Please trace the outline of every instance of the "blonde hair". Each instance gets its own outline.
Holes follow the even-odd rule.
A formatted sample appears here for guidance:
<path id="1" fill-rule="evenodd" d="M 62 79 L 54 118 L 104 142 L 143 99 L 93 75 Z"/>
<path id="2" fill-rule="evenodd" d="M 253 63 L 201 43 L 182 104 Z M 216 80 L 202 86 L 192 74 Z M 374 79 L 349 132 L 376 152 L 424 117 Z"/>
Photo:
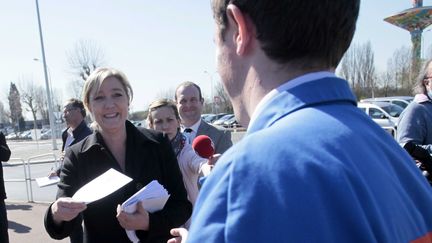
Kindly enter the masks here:
<path id="1" fill-rule="evenodd" d="M 152 111 L 158 110 L 156 109 L 163 107 L 168 107 L 173 109 L 174 113 L 175 116 L 177 120 L 181 120 L 180 119 L 179 113 L 175 104 L 174 101 L 167 99 L 160 99 L 153 101 L 149 106 L 147 120 L 149 125 L 153 125 L 153 122 Z"/>
<path id="2" fill-rule="evenodd" d="M 114 77 L 118 79 L 124 89 L 128 99 L 128 103 L 130 104 L 133 98 L 133 91 L 131 86 L 127 78 L 124 73 L 116 69 L 112 68 L 105 67 L 101 67 L 94 70 L 90 75 L 85 82 L 83 89 L 82 95 L 83 99 L 83 103 L 87 111 L 91 114 L 89 107 L 90 107 L 90 97 L 91 93 L 95 93 L 99 92 L 100 87 L 105 80 L 110 77 Z M 97 124 L 92 124 L 95 128 L 97 128 Z"/>
<path id="3" fill-rule="evenodd" d="M 95 69 L 87 79 L 84 86 L 82 96 L 84 105 L 88 111 L 89 109 L 90 95 L 94 90 L 96 94 L 99 91 L 100 87 L 105 80 L 110 77 L 114 77 L 118 79 L 123 87 L 126 93 L 130 105 L 133 98 L 133 91 L 131 86 L 127 78 L 124 73 L 120 71 L 113 68 L 108 68 L 104 67 Z"/>

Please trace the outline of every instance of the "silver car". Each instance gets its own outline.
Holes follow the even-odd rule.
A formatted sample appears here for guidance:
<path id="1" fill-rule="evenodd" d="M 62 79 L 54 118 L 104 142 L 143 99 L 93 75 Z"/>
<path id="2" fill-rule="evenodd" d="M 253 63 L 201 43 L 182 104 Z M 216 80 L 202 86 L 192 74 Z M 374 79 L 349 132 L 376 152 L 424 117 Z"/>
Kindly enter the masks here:
<path id="1" fill-rule="evenodd" d="M 398 122 L 398 119 L 403 110 L 403 108 L 397 105 L 391 103 L 385 102 L 359 102 L 357 106 L 367 114 L 379 125 L 384 129 L 390 132 L 394 137 L 396 134 Z"/>
<path id="2" fill-rule="evenodd" d="M 369 98 L 360 100 L 360 102 L 388 102 L 399 106 L 403 108 L 404 110 L 408 105 L 409 103 L 413 101 L 414 97 L 410 96 L 392 96 L 388 97 L 383 97 Z"/>

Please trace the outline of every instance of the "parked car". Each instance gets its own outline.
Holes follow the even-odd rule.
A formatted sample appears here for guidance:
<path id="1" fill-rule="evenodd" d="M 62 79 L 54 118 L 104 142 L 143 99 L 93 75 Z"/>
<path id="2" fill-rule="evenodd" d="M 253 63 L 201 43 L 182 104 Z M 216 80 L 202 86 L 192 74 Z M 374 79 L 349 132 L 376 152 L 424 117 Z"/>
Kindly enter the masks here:
<path id="1" fill-rule="evenodd" d="M 240 127 L 242 126 L 237 122 L 235 115 L 234 117 L 233 115 L 233 117 L 223 122 L 223 126 L 227 128 Z"/>
<path id="2" fill-rule="evenodd" d="M 40 136 L 41 141 L 42 140 L 51 139 L 51 129 L 46 130 L 44 133 L 43 132 Z"/>
<path id="3" fill-rule="evenodd" d="M 206 114 L 208 115 L 204 117 L 203 120 L 207 122 L 208 123 L 212 123 L 217 120 L 226 115 L 228 114 L 226 113 L 221 113 L 217 114 Z"/>
<path id="4" fill-rule="evenodd" d="M 9 140 L 19 139 L 17 138 L 19 138 L 19 134 L 14 132 L 13 132 L 9 134 L 5 137 L 5 138 Z"/>
<path id="5" fill-rule="evenodd" d="M 384 129 L 390 132 L 394 137 L 397 130 L 398 119 L 403 110 L 403 108 L 397 105 L 387 102 L 358 102 L 357 106 L 367 114 L 379 125 Z"/>
<path id="6" fill-rule="evenodd" d="M 234 114 L 228 114 L 224 116 L 223 116 L 220 118 L 212 122 L 214 123 L 211 124 L 219 126 L 223 126 L 223 123 L 228 120 L 232 118 L 233 116 L 234 118 Z"/>
<path id="7" fill-rule="evenodd" d="M 24 131 L 19 134 L 19 139 L 30 140 L 32 139 L 32 131 L 30 130 L 26 130 L 28 131 Z"/>
<path id="8" fill-rule="evenodd" d="M 398 105 L 404 109 L 408 106 L 409 103 L 413 101 L 414 97 L 410 96 L 392 96 L 388 97 L 383 97 L 369 98 L 360 100 L 360 102 L 388 102 L 393 104 Z"/>
<path id="9" fill-rule="evenodd" d="M 207 118 L 215 115 L 216 114 L 207 113 L 205 114 L 201 114 L 201 119 L 205 120 Z"/>

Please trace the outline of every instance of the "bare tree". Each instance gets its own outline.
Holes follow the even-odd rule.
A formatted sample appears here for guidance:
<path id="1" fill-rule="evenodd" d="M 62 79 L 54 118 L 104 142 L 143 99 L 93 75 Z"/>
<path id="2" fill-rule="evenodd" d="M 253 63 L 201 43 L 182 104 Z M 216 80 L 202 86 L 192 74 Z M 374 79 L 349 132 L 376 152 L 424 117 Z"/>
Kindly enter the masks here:
<path id="1" fill-rule="evenodd" d="M 35 101 L 36 105 L 39 109 L 38 110 L 43 121 L 43 123 L 48 124 L 49 118 L 48 107 L 47 96 L 44 88 L 42 87 L 38 87 L 35 92 L 36 92 Z"/>
<path id="2" fill-rule="evenodd" d="M 84 81 L 86 80 L 93 70 L 105 64 L 105 56 L 104 52 L 100 46 L 96 44 L 96 42 L 88 40 L 79 40 L 75 45 L 74 49 L 67 53 L 68 58 L 68 62 L 70 66 L 73 75 L 73 79 L 70 86 L 72 87 L 73 94 L 76 98 L 80 98 L 83 85 Z"/>
<path id="3" fill-rule="evenodd" d="M 340 76 L 350 82 L 351 87 L 353 88 L 356 86 L 358 77 L 356 76 L 358 72 L 357 70 L 358 66 L 357 61 L 358 63 L 358 58 L 356 57 L 357 51 L 357 46 L 354 42 L 346 52 L 343 58 L 340 63 L 339 68 L 339 76 Z"/>
<path id="4" fill-rule="evenodd" d="M 167 99 L 174 100 L 175 98 L 175 88 L 171 88 L 173 87 L 166 89 L 165 89 L 161 91 L 160 91 L 155 95 L 156 99 Z"/>
<path id="5" fill-rule="evenodd" d="M 393 94 L 391 91 L 395 89 L 395 80 L 391 72 L 387 71 L 389 70 L 388 68 L 386 71 L 381 73 L 378 78 L 379 92 L 380 90 L 379 95 L 385 97 L 393 95 Z"/>
<path id="6" fill-rule="evenodd" d="M 351 46 L 345 54 L 340 64 L 339 69 L 339 75 L 349 81 L 352 88 L 358 97 L 369 96 L 374 96 L 376 86 L 376 73 L 374 59 L 374 53 L 370 42 L 363 44 L 352 44 Z"/>
<path id="7" fill-rule="evenodd" d="M 217 82 L 215 87 L 215 94 L 216 100 L 212 101 L 215 102 L 215 106 L 218 107 L 217 111 L 220 112 L 233 113 L 233 107 L 231 102 L 226 92 L 225 91 L 221 82 Z"/>
<path id="8" fill-rule="evenodd" d="M 37 127 L 37 123 L 36 125 L 37 119 L 37 112 L 39 109 L 38 104 L 37 106 L 36 98 L 38 94 L 37 92 L 38 88 L 31 79 L 22 79 L 20 85 L 21 101 L 27 106 L 26 109 L 27 111 L 31 112 L 33 119 L 33 128 L 36 129 Z"/>
<path id="9" fill-rule="evenodd" d="M 72 96 L 70 97 L 76 98 L 81 100 L 83 85 L 84 85 L 84 81 L 82 80 L 77 80 L 79 79 L 72 81 L 71 80 L 68 84 L 68 89 L 70 92 L 68 93 Z"/>
<path id="10" fill-rule="evenodd" d="M 412 55 L 411 50 L 407 47 L 403 46 L 395 51 L 393 54 L 391 62 L 390 70 L 394 72 L 394 77 L 397 83 L 397 88 L 399 88 L 407 90 L 411 89 L 412 85 L 412 81 L 409 80 L 414 79 L 416 79 L 415 78 L 411 76 L 416 76 L 411 73 L 412 67 L 411 68 Z"/>

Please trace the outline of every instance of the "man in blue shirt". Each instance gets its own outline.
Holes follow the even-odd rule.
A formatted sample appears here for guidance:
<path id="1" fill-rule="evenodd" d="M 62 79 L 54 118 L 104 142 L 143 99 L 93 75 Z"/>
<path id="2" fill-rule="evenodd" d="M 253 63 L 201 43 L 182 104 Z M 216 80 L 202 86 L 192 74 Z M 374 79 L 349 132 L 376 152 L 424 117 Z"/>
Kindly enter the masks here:
<path id="1" fill-rule="evenodd" d="M 248 127 L 247 136 L 222 155 L 213 171 L 204 183 L 194 209 L 188 242 L 414 242 L 432 242 L 432 195 L 430 187 L 415 166 L 409 155 L 382 129 L 356 107 L 356 99 L 346 81 L 335 77 L 334 72 L 353 37 L 360 4 L 360 0 L 335 0 L 331 1 L 311 0 L 257 0 L 253 1 L 233 0 L 214 0 L 212 4 L 216 26 L 215 40 L 217 47 L 218 70 L 225 89 L 233 104 L 235 114 L 241 124 Z M 177 235 L 184 231 L 173 229 L 172 234 Z"/>

